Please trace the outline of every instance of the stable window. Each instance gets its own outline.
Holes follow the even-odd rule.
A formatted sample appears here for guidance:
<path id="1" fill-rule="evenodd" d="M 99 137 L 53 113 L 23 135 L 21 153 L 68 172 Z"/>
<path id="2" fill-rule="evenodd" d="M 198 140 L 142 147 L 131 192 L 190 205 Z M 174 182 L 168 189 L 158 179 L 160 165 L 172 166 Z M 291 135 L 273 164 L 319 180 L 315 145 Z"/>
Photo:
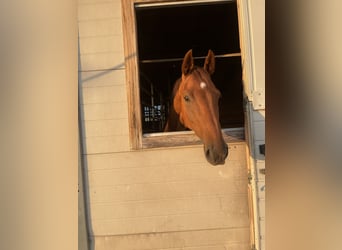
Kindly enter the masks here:
<path id="1" fill-rule="evenodd" d="M 242 63 L 240 46 L 238 14 L 236 1 L 187 1 L 148 3 L 148 1 L 123 0 L 123 22 L 125 47 L 126 75 L 128 86 L 129 113 L 131 142 L 132 148 L 153 147 L 176 145 L 186 145 L 199 143 L 198 138 L 191 132 L 176 132 L 162 133 L 167 120 L 169 108 L 172 104 L 170 99 L 174 83 L 181 75 L 181 66 L 183 57 L 188 50 L 192 48 L 196 65 L 203 65 L 205 56 L 210 48 L 215 53 L 216 61 L 216 69 L 212 79 L 216 86 L 221 92 L 222 96 L 220 103 L 220 122 L 226 140 L 244 140 L 243 86 L 242 81 Z"/>

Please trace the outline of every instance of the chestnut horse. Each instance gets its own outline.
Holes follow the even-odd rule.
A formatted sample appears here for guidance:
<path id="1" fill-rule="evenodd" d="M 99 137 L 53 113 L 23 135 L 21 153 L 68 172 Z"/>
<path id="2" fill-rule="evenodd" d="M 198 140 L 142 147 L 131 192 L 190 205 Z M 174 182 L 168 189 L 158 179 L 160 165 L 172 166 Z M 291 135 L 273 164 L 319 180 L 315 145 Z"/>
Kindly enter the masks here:
<path id="1" fill-rule="evenodd" d="M 213 165 L 224 164 L 228 153 L 228 148 L 223 138 L 219 118 L 219 112 L 218 101 L 221 95 L 220 91 L 217 89 L 211 79 L 211 75 L 215 72 L 215 57 L 213 52 L 209 49 L 203 68 L 194 65 L 194 60 L 192 54 L 192 50 L 189 50 L 184 57 L 182 65 L 182 76 L 176 82 L 172 92 L 173 104 L 171 106 L 167 123 L 164 131 L 178 131 L 188 128 L 194 131 L 197 136 L 201 139 L 204 145 L 204 150 L 207 161 Z"/>

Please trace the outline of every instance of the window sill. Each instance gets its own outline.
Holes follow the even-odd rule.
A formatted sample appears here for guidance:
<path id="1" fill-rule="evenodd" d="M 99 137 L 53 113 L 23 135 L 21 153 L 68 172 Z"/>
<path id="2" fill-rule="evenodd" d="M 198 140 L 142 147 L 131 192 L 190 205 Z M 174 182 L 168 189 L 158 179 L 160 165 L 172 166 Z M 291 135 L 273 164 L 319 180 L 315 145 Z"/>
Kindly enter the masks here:
<path id="1" fill-rule="evenodd" d="M 202 144 L 201 140 L 195 135 L 193 131 L 183 131 L 179 132 L 165 132 L 155 133 L 143 134 L 142 143 L 142 149 L 148 148 L 169 147 L 196 145 Z M 226 143 L 241 142 L 245 142 L 245 132 L 243 127 L 238 128 L 234 128 L 222 129 L 223 136 Z"/>

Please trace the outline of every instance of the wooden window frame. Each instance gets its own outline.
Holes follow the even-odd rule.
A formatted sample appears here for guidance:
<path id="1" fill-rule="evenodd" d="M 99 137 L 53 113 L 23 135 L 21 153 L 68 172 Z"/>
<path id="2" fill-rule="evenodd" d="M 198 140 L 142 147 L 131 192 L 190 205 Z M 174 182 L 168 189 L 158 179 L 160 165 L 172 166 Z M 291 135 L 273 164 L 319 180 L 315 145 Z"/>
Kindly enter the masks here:
<path id="1" fill-rule="evenodd" d="M 191 0 L 181 1 L 159 0 L 122 0 L 122 18 L 124 47 L 125 65 L 126 83 L 128 103 L 129 134 L 130 140 L 130 148 L 134 150 L 145 148 L 150 148 L 157 147 L 193 145 L 201 143 L 198 137 L 191 131 L 163 133 L 155 133 L 143 135 L 141 117 L 139 79 L 137 34 L 135 18 L 135 4 L 155 4 L 162 5 L 171 4 L 175 5 L 180 4 L 210 3 L 221 2 L 229 2 L 229 0 Z M 250 99 L 251 93 L 253 87 L 249 80 L 252 75 L 252 69 L 251 60 L 245 60 L 251 56 L 249 42 L 248 22 L 247 17 L 248 17 L 247 0 L 236 0 L 238 8 L 238 18 L 240 37 L 241 56 L 242 66 L 242 79 L 244 87 L 244 94 L 245 98 Z M 224 137 L 226 142 L 238 142 L 245 141 L 245 135 L 244 128 L 235 128 L 231 129 L 222 129 Z"/>

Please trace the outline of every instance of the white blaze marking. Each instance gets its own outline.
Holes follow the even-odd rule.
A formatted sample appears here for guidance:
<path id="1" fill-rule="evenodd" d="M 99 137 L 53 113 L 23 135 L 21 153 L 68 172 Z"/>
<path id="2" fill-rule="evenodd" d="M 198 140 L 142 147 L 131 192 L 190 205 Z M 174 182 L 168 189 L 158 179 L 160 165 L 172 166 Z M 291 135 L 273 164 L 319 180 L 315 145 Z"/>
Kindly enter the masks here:
<path id="1" fill-rule="evenodd" d="M 200 85 L 201 88 L 203 89 L 207 86 L 205 82 L 201 82 Z"/>

